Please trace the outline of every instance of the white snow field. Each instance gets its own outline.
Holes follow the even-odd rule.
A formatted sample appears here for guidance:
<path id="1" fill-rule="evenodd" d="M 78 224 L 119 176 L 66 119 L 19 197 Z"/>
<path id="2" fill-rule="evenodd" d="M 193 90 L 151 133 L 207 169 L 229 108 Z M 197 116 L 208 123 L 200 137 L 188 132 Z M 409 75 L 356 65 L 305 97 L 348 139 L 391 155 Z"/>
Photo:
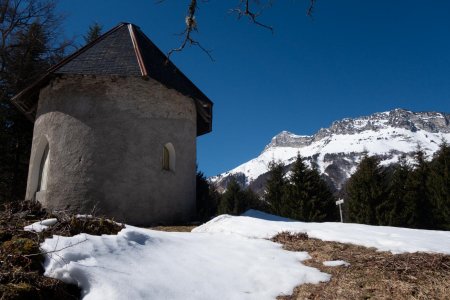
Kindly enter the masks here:
<path id="1" fill-rule="evenodd" d="M 95 236 L 84 234 L 68 237 L 55 236 L 47 240 L 40 246 L 47 254 L 45 265 L 45 275 L 79 285 L 84 299 L 266 299 L 275 299 L 277 295 L 291 294 L 295 286 L 305 283 L 316 283 L 329 280 L 331 276 L 313 268 L 304 265 L 300 262 L 311 257 L 305 252 L 291 252 L 283 250 L 280 245 L 267 240 L 282 231 L 299 232 L 306 232 L 309 236 L 327 241 L 334 241 L 361 245 L 395 253 L 422 251 L 426 252 L 450 254 L 450 232 L 338 223 L 303 223 L 263 213 L 258 211 L 250 210 L 242 216 L 221 215 L 188 233 L 163 232 L 127 226 L 116 235 Z M 345 265 L 345 262 L 324 262 L 330 265 Z"/>
<path id="2" fill-rule="evenodd" d="M 240 216 L 221 215 L 202 225 L 194 229 L 193 232 L 235 234 L 251 238 L 260 238 L 258 239 L 270 238 L 283 231 L 307 233 L 309 237 L 316 238 L 326 241 L 331 241 L 354 244 L 369 247 L 373 247 L 381 251 L 389 251 L 395 254 L 410 252 L 424 252 L 450 254 L 450 231 L 422 230 L 383 226 L 375 226 L 359 224 L 327 222 L 329 223 L 309 223 L 293 221 L 273 221 L 274 216 L 253 210 L 249 210 L 244 215 Z"/>
<path id="3" fill-rule="evenodd" d="M 43 251 L 49 252 L 45 264 L 45 275 L 79 285 L 82 289 L 83 299 L 250 299 L 274 299 L 281 294 L 291 294 L 294 287 L 302 283 L 316 283 L 329 280 L 330 276 L 316 269 L 302 265 L 300 261 L 310 258 L 306 252 L 291 252 L 283 250 L 280 245 L 264 239 L 253 239 L 238 235 L 217 233 L 206 234 L 161 232 L 128 226 L 116 235 L 95 236 L 83 234 L 72 237 L 55 236 L 42 244 Z"/>

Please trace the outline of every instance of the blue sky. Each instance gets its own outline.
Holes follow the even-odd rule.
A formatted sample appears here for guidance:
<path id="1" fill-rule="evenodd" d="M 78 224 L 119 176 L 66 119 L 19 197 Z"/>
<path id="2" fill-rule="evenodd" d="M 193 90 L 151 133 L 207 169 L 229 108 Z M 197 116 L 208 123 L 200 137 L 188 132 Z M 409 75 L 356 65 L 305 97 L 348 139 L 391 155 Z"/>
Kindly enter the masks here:
<path id="1" fill-rule="evenodd" d="M 450 112 L 450 0 L 404 0 L 396 1 L 318 0 L 313 18 L 306 17 L 305 13 L 309 0 L 278 1 L 261 15 L 260 21 L 275 27 L 274 34 L 243 19 L 239 20 L 228 11 L 239 1 L 211 0 L 204 4 L 201 0 L 197 18 L 200 33 L 196 36 L 205 48 L 212 49 L 213 63 L 199 48 L 191 48 L 172 56 L 172 60 L 214 103 L 213 132 L 198 138 L 198 168 L 208 176 L 224 172 L 258 155 L 274 135 L 284 130 L 300 134 L 312 134 L 323 127 L 328 127 L 332 121 L 347 117 L 355 117 L 400 107 L 416 111 L 433 111 Z M 90 24 L 97 21 L 107 30 L 122 21 L 131 22 L 139 26 L 162 51 L 166 52 L 179 45 L 180 39 L 176 34 L 183 30 L 188 0 L 167 0 L 160 4 L 153 0 L 77 0 L 59 0 L 58 9 L 66 14 L 63 28 L 66 36 L 77 38 L 80 43 Z"/>

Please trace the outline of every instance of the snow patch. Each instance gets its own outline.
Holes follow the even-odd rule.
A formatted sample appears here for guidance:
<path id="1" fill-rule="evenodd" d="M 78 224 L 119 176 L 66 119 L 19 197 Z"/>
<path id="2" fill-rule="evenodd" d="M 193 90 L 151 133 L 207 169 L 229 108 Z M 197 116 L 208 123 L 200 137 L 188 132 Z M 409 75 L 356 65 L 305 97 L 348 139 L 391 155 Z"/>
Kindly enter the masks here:
<path id="1" fill-rule="evenodd" d="M 290 222 L 267 220 L 271 218 L 258 218 L 246 216 L 229 216 L 225 219 L 220 216 L 194 229 L 193 232 L 236 234 L 251 238 L 256 238 L 269 239 L 281 232 L 307 233 L 309 237 L 316 238 L 326 241 L 332 241 L 344 243 L 349 243 L 369 247 L 373 247 L 381 251 L 389 251 L 394 254 L 403 253 L 424 252 L 450 254 L 450 231 L 425 230 L 413 229 L 384 226 L 375 226 L 360 224 L 328 222 L 323 223 Z"/>
<path id="2" fill-rule="evenodd" d="M 41 232 L 46 230 L 57 223 L 57 219 L 55 218 L 50 218 L 52 219 L 48 219 L 36 222 L 30 225 L 24 227 L 24 230 L 27 231 Z"/>
<path id="3" fill-rule="evenodd" d="M 331 261 L 324 261 L 323 264 L 325 266 L 335 267 L 336 266 L 347 266 L 351 265 L 347 262 L 342 260 L 335 260 Z"/>
<path id="4" fill-rule="evenodd" d="M 305 266 L 300 262 L 311 257 L 305 252 L 291 252 L 282 249 L 281 245 L 262 239 L 254 239 L 234 234 L 206 233 L 181 233 L 161 232 L 128 226 L 116 235 L 95 236 L 83 234 L 72 237 L 55 236 L 41 244 L 43 251 L 50 251 L 45 262 L 45 275 L 80 285 L 84 299 L 273 299 L 282 294 L 291 294 L 295 286 L 305 283 L 317 283 L 329 280 L 330 276 L 314 268 Z M 217 218 L 212 222 L 221 223 L 233 217 L 224 215 Z"/>

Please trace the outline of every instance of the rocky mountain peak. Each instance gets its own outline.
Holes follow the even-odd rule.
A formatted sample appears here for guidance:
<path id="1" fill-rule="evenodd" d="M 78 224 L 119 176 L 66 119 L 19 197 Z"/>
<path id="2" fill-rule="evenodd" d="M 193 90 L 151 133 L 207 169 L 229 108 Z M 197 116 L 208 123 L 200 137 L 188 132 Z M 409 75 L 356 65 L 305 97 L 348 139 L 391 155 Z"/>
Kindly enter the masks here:
<path id="1" fill-rule="evenodd" d="M 272 138 L 271 142 L 266 146 L 264 150 L 274 147 L 298 147 L 307 146 L 312 143 L 334 135 L 348 135 L 360 133 L 366 131 L 378 131 L 389 127 L 396 128 L 400 128 L 415 132 L 419 130 L 423 130 L 432 133 L 450 133 L 450 114 L 435 112 L 413 112 L 402 108 L 398 108 L 393 110 L 356 118 L 345 118 L 341 120 L 333 122 L 329 128 L 321 128 L 316 134 L 309 136 L 296 135 L 287 131 L 283 131 Z"/>
<path id="2" fill-rule="evenodd" d="M 232 175 L 244 186 L 250 186 L 253 190 L 262 192 L 268 176 L 268 165 L 273 159 L 283 161 L 287 172 L 299 152 L 310 166 L 315 166 L 334 189 L 339 190 L 356 169 L 362 157 L 367 153 L 378 156 L 382 165 L 387 165 L 397 162 L 400 157 L 405 156 L 411 161 L 419 144 L 429 159 L 439 148 L 439 144 L 444 140 L 450 143 L 450 114 L 437 112 L 414 112 L 404 109 L 396 109 L 356 118 L 346 118 L 332 123 L 330 127 L 320 129 L 316 134 L 309 136 L 296 134 L 284 131 L 275 136 L 259 156 L 225 173 L 209 178 L 220 189 L 224 189 Z"/>

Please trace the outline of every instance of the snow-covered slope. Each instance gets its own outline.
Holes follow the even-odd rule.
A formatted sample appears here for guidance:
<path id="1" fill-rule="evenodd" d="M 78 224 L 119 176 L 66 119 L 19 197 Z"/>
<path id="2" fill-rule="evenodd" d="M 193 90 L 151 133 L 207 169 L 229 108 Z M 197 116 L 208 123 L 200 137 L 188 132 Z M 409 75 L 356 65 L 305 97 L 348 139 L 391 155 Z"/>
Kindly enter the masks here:
<path id="1" fill-rule="evenodd" d="M 388 251 L 394 254 L 405 253 L 424 252 L 450 254 L 450 231 L 425 230 L 383 226 L 376 226 L 360 224 L 328 222 L 322 223 L 314 223 L 294 221 L 280 221 L 276 219 L 280 217 L 265 214 L 255 210 L 249 210 L 244 215 L 240 216 L 221 215 L 198 227 L 193 230 L 194 233 L 200 233 L 238 235 L 249 238 L 260 239 L 270 238 L 281 232 L 303 233 L 307 233 L 309 237 L 316 238 L 325 241 L 332 241 L 344 243 L 348 243 L 368 247 L 373 247 L 380 251 Z"/>
<path id="2" fill-rule="evenodd" d="M 78 285 L 82 290 L 82 299 L 87 300 L 157 299 L 190 300 L 228 299 L 267 300 L 274 299 L 281 294 L 291 294 L 294 286 L 305 283 L 316 283 L 329 280 L 330 276 L 316 269 L 300 263 L 311 257 L 305 252 L 292 252 L 282 249 L 281 245 L 267 240 L 250 238 L 232 234 L 207 234 L 160 232 L 131 226 L 127 226 L 116 235 L 108 235 L 96 236 L 81 234 L 71 237 L 55 236 L 47 240 L 40 246 L 46 254 L 45 275 Z"/>
<path id="3" fill-rule="evenodd" d="M 331 276 L 315 268 L 304 265 L 302 261 L 311 258 L 307 252 L 288 251 L 268 239 L 283 231 L 296 232 L 306 232 L 308 236 L 326 241 L 334 241 L 372 247 L 382 251 L 389 251 L 395 254 L 400 253 L 424 252 L 450 254 L 450 232 L 343 223 L 314 223 L 298 222 L 257 211 L 249 210 L 242 216 L 221 215 L 194 229 L 192 233 L 160 232 L 131 226 L 127 226 L 116 235 L 95 236 L 87 234 L 80 234 L 72 237 L 54 236 L 45 240 L 41 248 L 46 257 L 45 264 L 45 275 L 78 285 L 82 291 L 82 298 L 86 300 L 95 299 L 175 299 L 242 299 L 255 300 L 274 299 L 279 295 L 290 295 L 297 284 L 316 283 L 330 280 Z M 328 265 L 346 264 L 341 261 L 324 261 Z"/>
<path id="4" fill-rule="evenodd" d="M 450 114 L 433 112 L 426 112 L 416 113 L 401 109 L 389 111 L 353 119 L 349 118 L 333 122 L 329 128 L 321 129 L 315 134 L 311 136 L 303 136 L 284 131 L 274 137 L 259 156 L 225 173 L 209 178 L 220 188 L 225 188 L 231 176 L 235 176 L 242 184 L 251 186 L 257 191 L 264 185 L 269 162 L 273 160 L 281 160 L 287 167 L 294 161 L 298 152 L 305 157 L 308 163 L 317 167 L 319 171 L 327 177 L 335 188 L 339 189 L 355 170 L 364 152 L 367 151 L 369 155 L 380 155 L 383 164 L 387 165 L 398 161 L 399 156 L 406 154 L 409 158 L 419 145 L 426 153 L 430 157 L 438 148 L 443 139 L 450 141 Z"/>

